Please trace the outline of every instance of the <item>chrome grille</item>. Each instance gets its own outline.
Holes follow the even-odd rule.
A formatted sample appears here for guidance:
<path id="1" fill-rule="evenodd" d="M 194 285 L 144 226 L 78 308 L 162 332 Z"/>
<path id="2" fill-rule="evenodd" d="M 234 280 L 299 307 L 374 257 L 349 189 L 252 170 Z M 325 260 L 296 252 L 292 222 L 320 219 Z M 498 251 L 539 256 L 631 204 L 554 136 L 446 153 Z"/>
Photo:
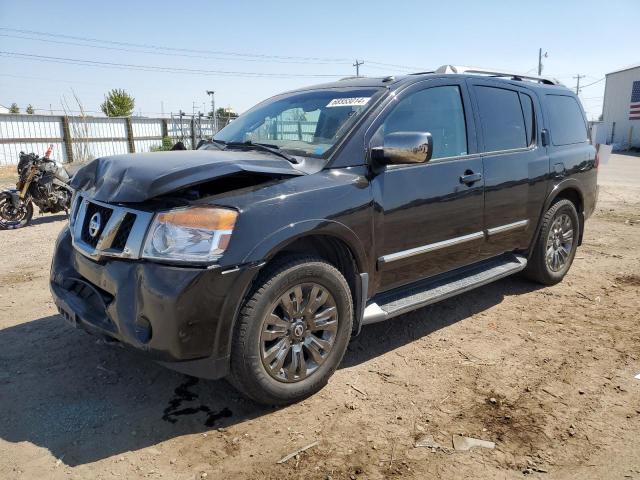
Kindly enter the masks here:
<path id="1" fill-rule="evenodd" d="M 93 247 L 96 247 L 101 235 L 105 228 L 113 212 L 111 208 L 106 207 L 93 203 L 89 203 L 87 206 L 86 212 L 81 231 L 81 237 L 83 241 Z M 90 229 L 90 223 L 94 215 L 99 215 L 101 222 L 100 228 L 93 235 Z"/>
<path id="2" fill-rule="evenodd" d="M 73 244 L 77 251 L 88 257 L 96 260 L 105 257 L 114 257 L 134 259 L 140 258 L 146 231 L 153 217 L 153 213 L 135 210 L 123 206 L 107 204 L 78 193 L 74 201 L 74 213 L 71 218 L 70 227 L 72 232 Z M 89 230 L 91 219 L 96 213 L 100 214 L 100 224 L 93 236 Z"/>
<path id="3" fill-rule="evenodd" d="M 115 250 L 122 251 L 125 247 L 127 241 L 137 217 L 136 214 L 131 213 L 127 212 L 115 236 L 111 246 Z"/>

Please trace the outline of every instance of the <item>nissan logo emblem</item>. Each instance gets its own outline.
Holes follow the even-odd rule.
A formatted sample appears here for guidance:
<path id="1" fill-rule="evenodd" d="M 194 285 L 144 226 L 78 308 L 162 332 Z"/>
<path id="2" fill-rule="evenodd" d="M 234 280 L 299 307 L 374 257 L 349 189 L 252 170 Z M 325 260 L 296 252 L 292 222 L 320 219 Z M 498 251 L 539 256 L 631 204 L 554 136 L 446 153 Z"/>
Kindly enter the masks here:
<path id="1" fill-rule="evenodd" d="M 88 227 L 88 232 L 91 237 L 94 238 L 97 236 L 100 231 L 102 219 L 100 214 L 101 213 L 97 212 L 92 215 L 90 219 Z"/>

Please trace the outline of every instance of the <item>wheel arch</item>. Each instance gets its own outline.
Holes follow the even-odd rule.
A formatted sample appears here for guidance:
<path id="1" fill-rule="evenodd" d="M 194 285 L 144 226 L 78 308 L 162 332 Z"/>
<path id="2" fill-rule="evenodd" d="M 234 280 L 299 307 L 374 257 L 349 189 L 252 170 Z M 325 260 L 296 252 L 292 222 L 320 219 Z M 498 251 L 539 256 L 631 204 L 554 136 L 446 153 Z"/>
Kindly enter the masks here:
<path id="1" fill-rule="evenodd" d="M 572 178 L 568 178 L 556 184 L 549 193 L 540 212 L 535 233 L 533 237 L 529 249 L 530 253 L 537 240 L 542 224 L 542 220 L 545 214 L 554 203 L 561 199 L 566 199 L 572 202 L 575 206 L 580 222 L 579 231 L 578 246 L 582 243 L 585 219 L 584 210 L 584 194 L 578 181 Z"/>
<path id="2" fill-rule="evenodd" d="M 261 270 L 284 256 L 305 253 L 311 253 L 325 260 L 336 268 L 343 274 L 349 285 L 354 303 L 354 333 L 360 332 L 360 324 L 367 298 L 368 288 L 368 280 L 372 270 L 371 260 L 357 234 L 347 226 L 339 222 L 324 219 L 322 220 L 308 220 L 286 226 L 261 241 L 244 259 L 245 263 L 262 262 Z"/>
<path id="3" fill-rule="evenodd" d="M 370 268 L 368 256 L 361 241 L 356 233 L 344 224 L 336 221 L 321 219 L 323 220 L 307 220 L 285 226 L 262 240 L 244 257 L 243 263 L 262 262 L 269 263 L 279 254 L 306 246 L 315 247 L 320 255 L 326 247 L 332 243 L 342 249 L 340 253 L 348 253 L 353 258 L 357 271 L 369 273 Z"/>

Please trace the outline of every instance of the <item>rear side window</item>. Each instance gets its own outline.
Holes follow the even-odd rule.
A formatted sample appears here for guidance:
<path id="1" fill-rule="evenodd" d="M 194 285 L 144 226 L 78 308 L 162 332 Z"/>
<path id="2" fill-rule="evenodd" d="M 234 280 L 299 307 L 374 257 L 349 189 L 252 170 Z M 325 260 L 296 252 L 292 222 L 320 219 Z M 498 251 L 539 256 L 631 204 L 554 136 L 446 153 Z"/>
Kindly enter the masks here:
<path id="1" fill-rule="evenodd" d="M 518 93 L 514 91 L 500 88 L 481 86 L 477 86 L 476 90 L 484 140 L 485 151 L 499 151 L 527 147 L 530 143 L 527 139 L 527 131 L 523 115 L 523 111 Z"/>
<path id="2" fill-rule="evenodd" d="M 585 122 L 579 105 L 575 98 L 571 96 L 559 95 L 546 95 L 547 105 L 549 113 L 552 143 L 556 146 L 587 142 L 588 137 Z"/>
<path id="3" fill-rule="evenodd" d="M 409 95 L 398 103 L 385 120 L 382 126 L 383 134 L 398 132 L 430 132 L 433 139 L 433 152 L 432 159 L 467 155 L 467 146 L 466 127 L 463 106 L 459 86 L 443 86 L 425 89 Z"/>
<path id="4" fill-rule="evenodd" d="M 526 131 L 526 136 L 528 145 L 531 145 L 535 143 L 535 128 L 536 130 L 535 115 L 532 100 L 530 96 L 526 94 L 520 93 L 520 99 L 523 113 L 525 121 Z"/>

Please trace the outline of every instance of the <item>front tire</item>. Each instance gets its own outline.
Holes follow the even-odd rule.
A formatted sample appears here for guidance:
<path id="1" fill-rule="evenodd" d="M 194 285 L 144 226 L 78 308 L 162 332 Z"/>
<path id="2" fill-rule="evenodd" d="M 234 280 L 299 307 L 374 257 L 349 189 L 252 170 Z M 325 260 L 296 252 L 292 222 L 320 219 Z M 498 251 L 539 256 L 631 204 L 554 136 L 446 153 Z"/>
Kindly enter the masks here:
<path id="1" fill-rule="evenodd" d="M 539 236 L 534 246 L 531 257 L 523 273 L 528 278 L 545 285 L 553 285 L 559 283 L 567 273 L 576 254 L 580 229 L 580 221 L 575 206 L 570 200 L 561 199 L 551 206 L 543 218 Z"/>
<path id="2" fill-rule="evenodd" d="M 344 277 L 335 267 L 321 259 L 313 257 L 294 257 L 276 263 L 261 274 L 241 311 L 234 334 L 231 357 L 231 383 L 245 395 L 257 402 L 272 405 L 285 405 L 299 401 L 317 392 L 324 386 L 339 364 L 346 350 L 352 329 L 353 307 L 350 289 Z"/>
<path id="3" fill-rule="evenodd" d="M 2 194 L 0 197 L 0 230 L 6 230 L 22 228 L 29 224 L 33 215 L 33 205 L 31 201 L 26 202 L 22 200 L 17 208 L 14 207 L 10 194 Z"/>

